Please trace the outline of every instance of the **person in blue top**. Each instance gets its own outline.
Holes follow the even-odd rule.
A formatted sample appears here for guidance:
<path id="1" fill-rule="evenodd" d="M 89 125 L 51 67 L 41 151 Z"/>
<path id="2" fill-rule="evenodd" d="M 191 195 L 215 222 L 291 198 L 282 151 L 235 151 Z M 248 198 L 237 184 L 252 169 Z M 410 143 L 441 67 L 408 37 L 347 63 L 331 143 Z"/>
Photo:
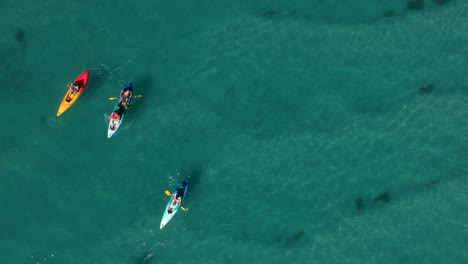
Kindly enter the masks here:
<path id="1" fill-rule="evenodd" d="M 119 107 L 112 113 L 111 118 L 118 121 L 120 120 L 120 118 L 130 106 L 129 99 L 132 95 L 132 84 L 130 83 L 127 87 L 121 90 L 120 97 L 117 107 Z"/>
<path id="2" fill-rule="evenodd" d="M 129 99 L 132 95 L 132 84 L 130 83 L 127 87 L 121 90 L 120 96 L 119 107 L 123 107 L 126 109 L 128 109 L 130 106 Z"/>

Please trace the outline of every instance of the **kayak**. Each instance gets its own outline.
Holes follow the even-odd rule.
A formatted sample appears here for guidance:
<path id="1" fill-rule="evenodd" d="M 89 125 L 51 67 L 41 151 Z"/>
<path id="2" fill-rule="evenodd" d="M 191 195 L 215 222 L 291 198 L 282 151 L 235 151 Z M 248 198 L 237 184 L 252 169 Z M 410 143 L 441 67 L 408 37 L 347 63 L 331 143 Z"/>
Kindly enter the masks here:
<path id="1" fill-rule="evenodd" d="M 125 116 L 128 109 L 126 109 L 122 106 L 120 106 L 121 101 L 123 100 L 123 96 L 122 96 L 125 91 L 131 91 L 131 94 L 127 99 L 130 104 L 133 96 L 133 87 L 132 83 L 129 83 L 122 91 L 115 105 L 112 113 L 110 117 L 110 120 L 108 128 L 108 138 L 112 137 L 113 134 L 117 131 L 121 124 Z"/>
<path id="2" fill-rule="evenodd" d="M 75 83 L 79 85 L 79 90 L 75 92 L 72 88 L 72 85 L 70 85 L 68 90 L 63 99 L 59 107 L 57 114 L 57 116 L 59 116 L 69 109 L 77 100 L 81 94 L 84 90 L 88 82 L 89 78 L 90 71 L 88 70 L 79 75 L 74 81 L 73 83 Z"/>
<path id="3" fill-rule="evenodd" d="M 161 229 L 167 224 L 178 211 L 180 208 L 187 194 L 187 192 L 189 184 L 189 178 L 186 178 L 183 182 L 178 185 L 170 199 L 166 207 L 161 221 L 160 228 Z M 177 205 L 174 201 L 175 196 L 177 196 L 181 198 L 181 203 Z"/>

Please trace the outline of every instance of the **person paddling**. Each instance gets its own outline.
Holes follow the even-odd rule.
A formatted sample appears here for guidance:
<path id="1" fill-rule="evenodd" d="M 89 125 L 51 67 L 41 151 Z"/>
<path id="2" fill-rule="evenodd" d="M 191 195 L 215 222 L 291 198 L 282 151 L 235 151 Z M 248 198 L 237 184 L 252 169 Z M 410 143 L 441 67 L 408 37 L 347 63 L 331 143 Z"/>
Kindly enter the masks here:
<path id="1" fill-rule="evenodd" d="M 120 97 L 119 105 L 125 107 L 123 108 L 128 109 L 130 106 L 129 99 L 132 95 L 132 90 L 127 88 L 131 88 L 131 84 L 126 88 L 121 90 Z"/>
<path id="2" fill-rule="evenodd" d="M 80 89 L 80 85 L 78 83 L 74 82 L 71 84 L 70 84 L 69 88 L 71 89 L 70 93 L 68 95 L 67 100 L 68 102 L 72 100 L 75 95 L 79 90 Z"/>
<path id="3" fill-rule="evenodd" d="M 173 203 L 171 203 L 175 206 L 177 206 L 181 204 L 181 198 L 179 194 L 177 193 L 178 194 L 174 194 L 173 197 Z"/>
<path id="4" fill-rule="evenodd" d="M 77 92 L 78 92 L 78 91 L 80 87 L 78 83 L 75 82 L 71 84 L 72 91 Z"/>

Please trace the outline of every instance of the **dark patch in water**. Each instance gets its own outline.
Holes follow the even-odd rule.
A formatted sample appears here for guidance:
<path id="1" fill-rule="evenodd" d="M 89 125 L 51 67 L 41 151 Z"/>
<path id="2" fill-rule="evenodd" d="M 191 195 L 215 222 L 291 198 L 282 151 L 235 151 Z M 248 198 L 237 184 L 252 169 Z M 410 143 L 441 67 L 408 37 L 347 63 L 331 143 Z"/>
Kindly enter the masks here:
<path id="1" fill-rule="evenodd" d="M 259 80 L 255 78 L 252 80 L 253 85 L 256 87 L 260 86 L 259 85 Z"/>
<path id="2" fill-rule="evenodd" d="M 297 15 L 297 11 L 295 10 L 290 10 L 287 12 L 287 16 L 296 16 Z"/>
<path id="3" fill-rule="evenodd" d="M 432 0 L 433 3 L 440 6 L 443 6 L 451 2 L 451 0 Z"/>
<path id="4" fill-rule="evenodd" d="M 432 179 L 434 180 L 431 180 L 424 184 L 423 188 L 426 189 L 432 188 L 435 187 L 440 184 L 440 181 L 438 180 Z"/>
<path id="5" fill-rule="evenodd" d="M 303 19 L 307 19 L 305 15 L 300 13 L 295 9 L 284 10 L 278 11 L 271 9 L 265 9 L 258 12 L 258 16 L 259 16 L 266 19 L 273 20 L 279 20 L 291 18 Z"/>
<path id="6" fill-rule="evenodd" d="M 151 74 L 152 73 L 148 72 L 145 74 L 137 77 L 134 82 L 133 84 L 136 89 L 138 89 L 138 93 L 143 96 L 137 99 L 139 100 L 134 101 L 134 104 L 137 103 L 138 107 L 135 107 L 136 111 L 135 109 L 134 113 L 142 111 L 142 108 L 140 108 L 144 105 L 143 103 L 148 94 L 145 95 L 146 92 L 152 90 L 151 88 L 153 83 L 153 79 Z M 159 100 L 159 102 L 155 102 L 156 105 L 161 105 Z M 142 116 L 140 113 L 138 116 Z M 160 98 L 157 99 L 160 100 Z"/>
<path id="7" fill-rule="evenodd" d="M 420 11 L 424 9 L 424 0 L 411 0 L 407 2 L 406 6 L 406 10 L 411 11 Z"/>
<path id="8" fill-rule="evenodd" d="M 287 245 L 291 245 L 297 243 L 305 234 L 306 233 L 302 230 L 301 230 L 297 232 L 296 232 L 289 236 L 284 239 L 285 244 Z"/>
<path id="9" fill-rule="evenodd" d="M 202 172 L 203 168 L 202 166 L 198 166 L 193 169 L 189 175 L 189 176 L 193 182 L 193 180 L 199 180 L 200 177 Z"/>
<path id="10" fill-rule="evenodd" d="M 151 89 L 153 85 L 153 78 L 150 72 L 147 72 L 147 73 L 141 76 L 137 77 L 134 84 L 138 86 L 140 91 L 144 91 L 151 90 Z"/>
<path id="11" fill-rule="evenodd" d="M 286 236 L 274 236 L 272 239 L 273 242 L 279 246 L 293 247 L 291 246 L 293 246 L 301 240 L 305 234 L 305 231 L 301 230 L 299 231 L 298 231 Z"/>
<path id="12" fill-rule="evenodd" d="M 384 12 L 383 15 L 385 17 L 391 17 L 395 16 L 396 12 L 395 14 L 395 11 L 391 10 L 388 10 Z"/>
<path id="13" fill-rule="evenodd" d="M 389 203 L 391 199 L 390 194 L 387 192 L 383 192 L 379 194 L 372 200 L 375 202 Z"/>
<path id="14" fill-rule="evenodd" d="M 45 125 L 43 124 L 45 124 L 47 120 L 46 116 L 41 116 L 40 120 L 41 124 Z"/>
<path id="15" fill-rule="evenodd" d="M 19 28 L 16 31 L 15 37 L 17 42 L 19 43 L 23 43 L 25 39 L 25 31 L 23 29 Z"/>
<path id="16" fill-rule="evenodd" d="M 191 170 L 188 176 L 189 178 L 190 176 L 190 185 L 189 190 L 190 192 L 195 189 L 196 189 L 200 181 L 204 168 L 201 166 L 197 166 Z"/>
<path id="17" fill-rule="evenodd" d="M 427 85 L 426 85 L 419 88 L 419 93 L 422 94 L 431 94 L 433 92 L 434 88 L 435 87 L 431 84 Z"/>
<path id="18" fill-rule="evenodd" d="M 278 14 L 275 10 L 269 9 L 265 10 L 263 10 L 259 12 L 259 15 L 265 18 L 271 19 Z"/>
<path id="19" fill-rule="evenodd" d="M 281 243 L 283 239 L 281 238 L 283 237 L 275 236 L 273 239 L 274 242 L 277 243 Z"/>
<path id="20" fill-rule="evenodd" d="M 9 134 L 3 134 L 0 138 L 0 144 L 2 151 L 6 156 L 7 154 L 7 153 L 15 149 L 20 148 L 19 142 L 17 138 Z"/>
<path id="21" fill-rule="evenodd" d="M 365 202 L 361 197 L 357 197 L 355 200 L 355 207 L 358 212 L 364 209 L 365 209 L 366 205 Z"/>
<path id="22" fill-rule="evenodd" d="M 200 184 L 199 184 L 203 173 L 205 169 L 206 168 L 202 165 L 192 165 L 194 164 L 186 166 L 187 169 L 181 169 L 181 171 L 183 171 L 180 175 L 180 182 L 185 179 L 185 176 L 190 178 L 188 193 L 191 198 L 189 199 L 193 199 L 193 197 L 197 197 L 199 193 Z M 200 164 L 202 163 L 197 163 Z"/>
<path id="23" fill-rule="evenodd" d="M 224 103 L 221 104 L 222 111 L 228 114 L 232 113 L 235 108 L 237 104 L 237 93 L 235 85 L 231 85 L 226 89 L 224 93 L 224 97 L 226 98 Z"/>

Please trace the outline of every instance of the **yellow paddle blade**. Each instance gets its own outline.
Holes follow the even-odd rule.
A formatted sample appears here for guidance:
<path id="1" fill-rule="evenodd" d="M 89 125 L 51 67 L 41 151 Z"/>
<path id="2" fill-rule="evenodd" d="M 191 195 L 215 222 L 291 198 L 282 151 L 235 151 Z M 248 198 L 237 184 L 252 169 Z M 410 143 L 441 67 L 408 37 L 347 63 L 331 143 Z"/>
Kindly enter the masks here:
<path id="1" fill-rule="evenodd" d="M 171 196 L 171 195 L 170 191 L 166 190 L 165 193 L 167 196 Z"/>
<path id="2" fill-rule="evenodd" d="M 135 95 L 134 98 L 141 98 L 143 96 L 141 95 Z"/>
<path id="3" fill-rule="evenodd" d="M 109 100 L 114 100 L 118 99 L 118 97 L 109 97 Z"/>
<path id="4" fill-rule="evenodd" d="M 182 205 L 181 208 L 183 211 L 187 211 L 188 209 L 183 207 Z"/>

